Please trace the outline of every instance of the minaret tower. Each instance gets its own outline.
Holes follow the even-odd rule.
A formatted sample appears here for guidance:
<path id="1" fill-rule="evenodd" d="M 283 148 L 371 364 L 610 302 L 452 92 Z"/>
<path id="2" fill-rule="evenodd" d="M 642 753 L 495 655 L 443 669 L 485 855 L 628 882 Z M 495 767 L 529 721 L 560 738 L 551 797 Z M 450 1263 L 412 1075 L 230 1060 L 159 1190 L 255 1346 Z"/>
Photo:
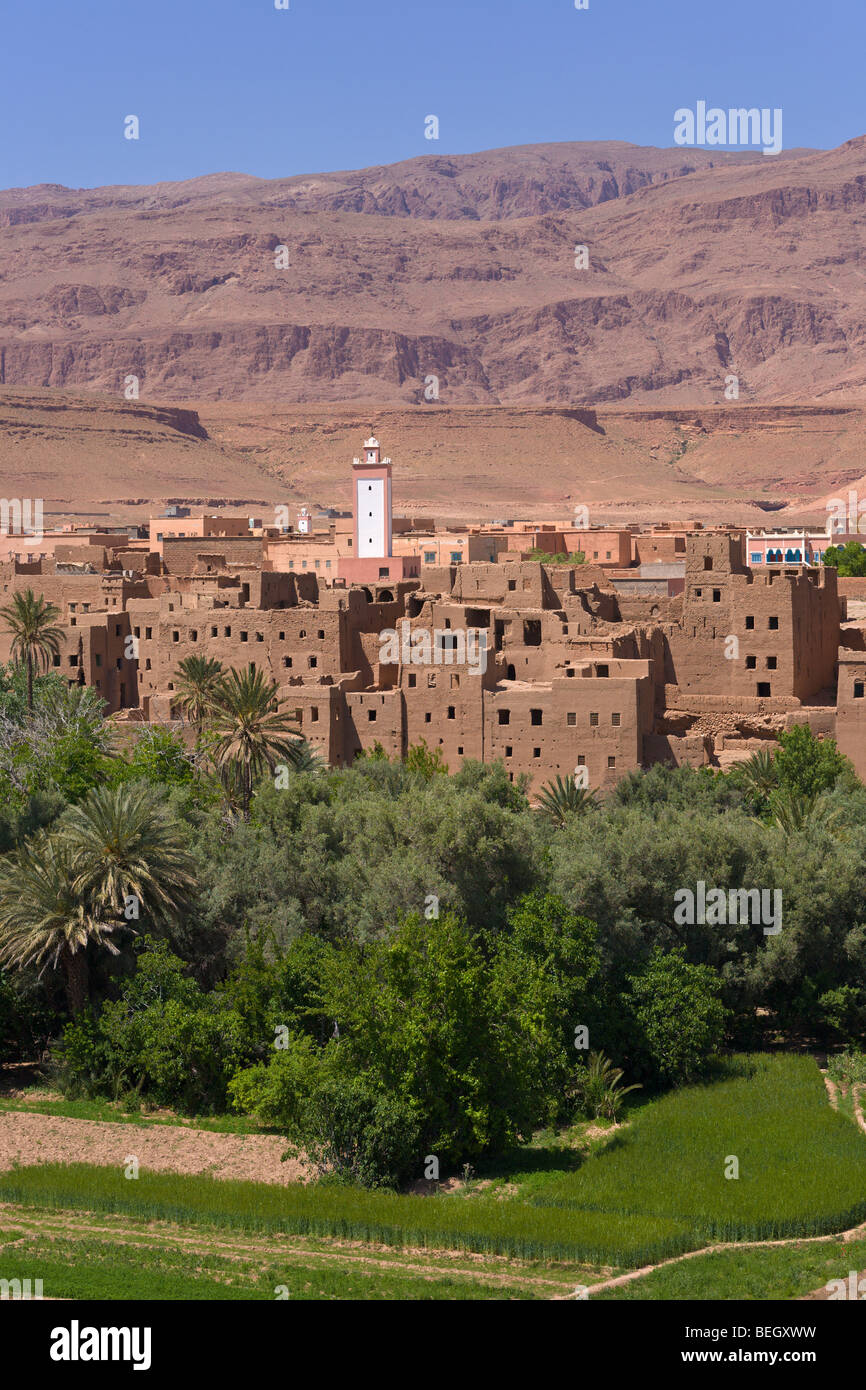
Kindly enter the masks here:
<path id="1" fill-rule="evenodd" d="M 390 458 L 381 459 L 380 443 L 372 433 L 363 444 L 364 459 L 355 458 L 353 464 L 354 531 L 354 554 L 358 559 L 390 558 L 392 553 L 392 467 Z"/>

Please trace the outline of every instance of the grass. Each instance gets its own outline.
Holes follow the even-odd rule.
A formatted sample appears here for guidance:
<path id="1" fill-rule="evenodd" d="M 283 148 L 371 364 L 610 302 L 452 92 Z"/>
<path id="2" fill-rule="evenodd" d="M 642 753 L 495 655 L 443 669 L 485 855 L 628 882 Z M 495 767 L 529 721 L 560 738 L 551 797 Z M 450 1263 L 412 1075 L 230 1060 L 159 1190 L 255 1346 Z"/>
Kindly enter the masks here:
<path id="1" fill-rule="evenodd" d="M 327 1235 L 388 1245 L 477 1251 L 528 1259 L 549 1258 L 628 1267 L 689 1249 L 692 1243 L 688 1225 L 665 1217 L 617 1216 L 604 1212 L 564 1211 L 499 1200 L 456 1201 L 451 1198 L 406 1196 L 327 1184 L 279 1186 L 140 1170 L 138 1180 L 127 1180 L 118 1168 L 58 1164 L 14 1169 L 0 1175 L 0 1200 L 49 1208 L 117 1212 L 135 1217 L 258 1231 Z"/>
<path id="2" fill-rule="evenodd" d="M 630 1126 L 577 1170 L 538 1184 L 533 1200 L 538 1204 L 616 1219 L 664 1218 L 689 1227 L 693 1246 L 713 1241 L 775 1239 L 801 1235 L 818 1235 L 849 1228 L 866 1219 L 866 1143 L 848 1119 L 831 1109 L 819 1069 L 809 1057 L 758 1054 L 734 1060 L 728 1080 L 671 1093 L 640 1111 Z M 739 1162 L 739 1178 L 724 1176 L 732 1157 Z"/>
<path id="3" fill-rule="evenodd" d="M 17 1168 L 0 1174 L 0 1200 L 19 1206 L 0 1215 L 0 1277 L 39 1277 L 55 1296 L 106 1298 L 273 1298 L 279 1284 L 301 1299 L 385 1299 L 550 1298 L 569 1284 L 599 1282 L 598 1267 L 621 1270 L 661 1261 L 717 1241 L 785 1239 L 839 1232 L 866 1220 L 866 1142 L 857 1127 L 830 1107 L 822 1077 L 810 1057 L 758 1054 L 729 1061 L 720 1080 L 653 1099 L 644 1096 L 630 1109 L 628 1126 L 605 1134 L 596 1126 L 576 1125 L 564 1134 L 543 1133 L 453 1196 L 402 1196 L 327 1183 L 283 1186 L 150 1172 L 128 1181 L 119 1169 L 80 1164 Z M 866 1266 L 866 1242 L 827 1241 L 761 1250 L 714 1251 L 669 1266 L 597 1297 L 614 1300 L 792 1298 Z M 188 1249 L 171 1248 L 167 1222 L 182 1228 Z M 739 1160 L 739 1178 L 724 1178 L 731 1155 Z"/>
<path id="4" fill-rule="evenodd" d="M 314 1259 L 300 1266 L 252 1259 L 241 1260 L 151 1246 L 144 1261 L 139 1252 L 105 1240 L 42 1240 L 0 1254 L 0 1278 L 42 1279 L 44 1297 L 108 1301 L 145 1300 L 242 1300 L 273 1301 L 279 1299 L 328 1300 L 485 1300 L 506 1298 L 525 1300 L 540 1297 L 531 1289 L 390 1270 L 354 1269 Z"/>
<path id="5" fill-rule="evenodd" d="M 264 1134 L 277 1132 L 246 1116 L 225 1115 L 186 1117 L 170 1111 L 149 1111 L 143 1108 L 136 1110 L 127 1109 L 122 1102 L 103 1099 L 82 1099 L 46 1098 L 41 1087 L 32 1087 L 24 1096 L 13 1098 L 0 1098 L 0 1112 L 15 1111 L 102 1122 L 142 1125 L 172 1125 L 219 1133 L 244 1134 Z"/>
<path id="6" fill-rule="evenodd" d="M 848 1279 L 850 1270 L 866 1270 L 866 1239 L 847 1243 L 841 1241 L 753 1250 L 723 1250 L 699 1256 L 657 1270 L 628 1284 L 592 1295 L 593 1299 L 609 1301 L 728 1300 L 784 1300 L 797 1298 L 822 1287 L 831 1279 Z"/>

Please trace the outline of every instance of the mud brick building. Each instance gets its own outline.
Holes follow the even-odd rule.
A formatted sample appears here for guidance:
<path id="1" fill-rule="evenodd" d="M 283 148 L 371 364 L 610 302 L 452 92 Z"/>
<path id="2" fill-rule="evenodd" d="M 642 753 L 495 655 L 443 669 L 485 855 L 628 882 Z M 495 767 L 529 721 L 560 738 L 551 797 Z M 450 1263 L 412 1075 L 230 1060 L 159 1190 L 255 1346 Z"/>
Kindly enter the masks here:
<path id="1" fill-rule="evenodd" d="M 342 574 L 279 568 L 281 550 L 241 518 L 201 527 L 202 535 L 179 535 L 182 519 L 150 550 L 120 535 L 66 551 L 28 563 L 15 559 L 0 566 L 1 600 L 30 587 L 57 605 L 64 638 L 56 667 L 70 684 L 92 684 L 113 713 L 132 711 L 142 721 L 172 721 L 179 663 L 190 654 L 216 658 L 226 667 L 253 665 L 276 683 L 283 706 L 296 714 L 302 733 L 336 766 L 378 746 L 397 758 L 422 739 L 454 769 L 463 759 L 500 760 L 513 780 L 526 773 L 533 787 L 584 768 L 588 786 L 605 790 L 632 769 L 659 761 L 716 766 L 747 755 L 781 729 L 806 721 L 820 734 L 834 734 L 862 776 L 866 774 L 866 623 L 846 621 L 848 597 L 838 592 L 835 571 L 806 565 L 747 565 L 743 531 L 696 528 L 658 536 L 658 546 L 684 558 L 684 578 L 643 589 L 617 580 L 606 560 L 595 564 L 541 564 L 525 559 L 522 540 L 513 550 L 491 549 L 491 559 L 445 564 L 391 565 L 390 470 L 372 439 L 355 477 L 380 482 L 375 506 L 361 496 L 376 522 Z M 0 626 L 0 662 L 9 659 L 10 635 Z M 633 555 L 649 549 L 635 536 Z"/>

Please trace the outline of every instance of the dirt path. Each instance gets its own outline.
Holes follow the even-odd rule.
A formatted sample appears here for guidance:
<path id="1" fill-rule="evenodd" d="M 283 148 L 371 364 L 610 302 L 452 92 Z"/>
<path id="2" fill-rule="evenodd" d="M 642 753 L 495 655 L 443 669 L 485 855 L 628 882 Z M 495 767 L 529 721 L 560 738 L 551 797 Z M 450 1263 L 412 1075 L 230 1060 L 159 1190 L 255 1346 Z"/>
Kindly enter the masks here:
<path id="1" fill-rule="evenodd" d="M 727 1250 L 739 1251 L 835 1242 L 840 1241 L 846 1243 L 854 1240 L 866 1238 L 866 1221 L 846 1231 L 815 1237 L 794 1237 L 777 1240 L 742 1242 L 723 1242 L 705 1247 L 598 1282 L 590 1287 L 589 1293 L 593 1294 L 609 1288 L 617 1287 L 647 1276 L 657 1270 L 703 1256 Z M 581 1296 L 576 1293 L 566 1296 L 573 1299 Z"/>
<path id="2" fill-rule="evenodd" d="M 309 1173 L 301 1161 L 280 1161 L 286 1142 L 278 1136 L 224 1134 L 184 1127 L 90 1121 L 18 1111 L 0 1112 L 0 1172 L 17 1164 L 24 1166 L 78 1162 L 123 1167 L 133 1155 L 143 1167 L 159 1171 L 212 1176 L 216 1178 L 268 1182 L 284 1185 L 305 1180 Z"/>
<path id="3" fill-rule="evenodd" d="M 67 1239 L 74 1237 L 109 1239 L 113 1244 L 141 1249 L 171 1248 L 240 1261 L 280 1260 L 288 1266 L 321 1262 L 364 1271 L 388 1271 L 427 1278 L 453 1278 L 505 1287 L 536 1288 L 542 1295 L 568 1286 L 576 1274 L 563 1275 L 558 1279 L 539 1275 L 520 1264 L 513 1265 L 504 1257 L 480 1257 L 470 1266 L 459 1267 L 455 1260 L 469 1261 L 469 1252 L 429 1252 L 428 1258 L 419 1259 L 416 1253 L 388 1247 L 388 1253 L 377 1253 L 376 1247 L 357 1247 L 338 1240 L 328 1242 L 318 1237 L 315 1244 L 303 1237 L 271 1233 L 258 1236 L 246 1232 L 233 1235 L 220 1231 L 202 1232 L 169 1223 L 153 1223 L 134 1229 L 121 1226 L 122 1217 L 113 1222 L 100 1215 L 26 1211 L 9 1204 L 0 1204 L 4 1234 L 0 1238 L 0 1250 L 10 1249 L 34 1236 Z"/>

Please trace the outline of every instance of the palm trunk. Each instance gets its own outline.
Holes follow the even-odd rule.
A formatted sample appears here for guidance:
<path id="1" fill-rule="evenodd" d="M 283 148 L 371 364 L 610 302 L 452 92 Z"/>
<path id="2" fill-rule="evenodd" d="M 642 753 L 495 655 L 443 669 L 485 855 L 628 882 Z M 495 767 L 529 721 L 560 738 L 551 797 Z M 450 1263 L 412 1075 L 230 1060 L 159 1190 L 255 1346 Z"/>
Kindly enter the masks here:
<path id="1" fill-rule="evenodd" d="M 32 650 L 28 648 L 26 654 L 28 685 L 28 710 L 32 715 L 33 707 L 33 657 Z"/>
<path id="2" fill-rule="evenodd" d="M 89 973 L 85 948 L 73 952 L 67 947 L 64 953 L 64 965 L 67 999 L 71 1015 L 75 1017 L 82 1012 L 89 1002 Z"/>

